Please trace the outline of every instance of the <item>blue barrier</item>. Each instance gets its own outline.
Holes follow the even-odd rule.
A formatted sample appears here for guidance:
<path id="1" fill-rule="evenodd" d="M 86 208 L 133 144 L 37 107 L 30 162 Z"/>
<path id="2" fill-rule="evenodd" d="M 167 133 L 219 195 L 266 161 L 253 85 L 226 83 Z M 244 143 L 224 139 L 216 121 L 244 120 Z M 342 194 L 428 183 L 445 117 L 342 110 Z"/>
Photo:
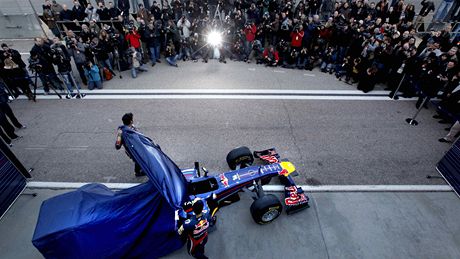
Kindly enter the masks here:
<path id="1" fill-rule="evenodd" d="M 454 190 L 460 198 L 460 140 L 457 140 L 452 146 L 451 148 L 438 163 L 436 167 L 437 170 Z"/>
<path id="2" fill-rule="evenodd" d="M 19 161 L 3 141 L 0 140 L 0 218 L 4 215 L 9 208 L 14 202 L 18 196 L 22 193 L 26 186 L 26 177 L 31 177 L 29 173 Z"/>

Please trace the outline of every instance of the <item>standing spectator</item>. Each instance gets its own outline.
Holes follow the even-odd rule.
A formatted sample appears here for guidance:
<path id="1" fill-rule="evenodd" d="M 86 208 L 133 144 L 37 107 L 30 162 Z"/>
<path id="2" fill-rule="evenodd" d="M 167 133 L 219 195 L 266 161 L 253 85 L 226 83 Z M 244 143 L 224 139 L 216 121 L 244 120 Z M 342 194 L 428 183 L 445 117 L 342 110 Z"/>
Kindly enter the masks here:
<path id="1" fill-rule="evenodd" d="M 86 18 L 85 7 L 82 6 L 79 1 L 75 0 L 74 3 L 74 5 L 72 9 L 73 14 L 76 21 L 81 22 Z"/>
<path id="2" fill-rule="evenodd" d="M 71 58 L 68 52 L 66 46 L 62 45 L 58 38 L 54 38 L 51 47 L 53 54 L 53 59 L 58 68 L 58 71 L 62 78 L 67 88 L 68 92 L 66 96 L 67 99 L 70 99 L 74 97 L 73 92 L 73 87 L 77 88 L 79 93 L 80 87 L 76 81 L 72 72 L 71 62 L 70 64 Z M 83 96 L 78 95 L 79 98 Z"/>
<path id="3" fill-rule="evenodd" d="M 118 7 L 121 11 L 122 12 L 121 15 L 125 18 L 123 19 L 128 19 L 129 15 L 130 5 L 129 0 L 118 0 Z"/>
<path id="4" fill-rule="evenodd" d="M 70 43 L 69 44 L 69 53 L 74 59 L 75 64 L 78 71 L 81 79 L 84 85 L 87 85 L 87 79 L 84 72 L 84 68 L 83 68 L 87 60 L 86 57 L 85 52 L 85 48 L 82 42 L 78 42 L 76 38 L 72 38 Z"/>
<path id="5" fill-rule="evenodd" d="M 152 21 L 150 22 L 149 22 L 146 28 L 143 33 L 146 41 L 147 47 L 149 50 L 150 54 L 150 58 L 152 67 L 156 65 L 157 56 L 157 54 L 159 59 L 160 48 L 160 44 L 159 37 L 156 37 L 156 31 L 155 26 L 153 21 Z"/>
<path id="6" fill-rule="evenodd" d="M 98 14 L 100 22 L 101 21 L 107 21 L 111 20 L 111 18 L 109 10 L 104 4 L 103 2 L 99 2 L 98 4 L 98 8 L 96 12 Z"/>
<path id="7" fill-rule="evenodd" d="M 121 13 L 120 9 L 114 6 L 113 2 L 109 2 L 108 5 L 108 7 L 110 15 L 110 20 L 119 20 L 119 17 Z"/>
<path id="8" fill-rule="evenodd" d="M 454 139 L 455 141 L 457 135 L 460 131 L 460 121 L 457 120 L 451 128 L 449 132 L 445 137 L 441 138 L 438 140 L 439 142 L 448 143 L 454 142 Z"/>
<path id="9" fill-rule="evenodd" d="M 56 0 L 53 0 L 51 5 L 51 9 L 53 12 L 55 16 L 56 21 L 59 21 L 60 19 L 60 14 L 63 10 L 63 8 L 59 3 L 58 4 Z"/>
<path id="10" fill-rule="evenodd" d="M 101 67 L 107 69 L 111 72 L 113 76 L 117 76 L 116 75 L 113 70 L 110 60 L 109 52 L 109 47 L 105 41 L 101 40 L 98 38 L 94 38 L 91 42 L 90 47 L 93 52 L 96 59 Z"/>
<path id="11" fill-rule="evenodd" d="M 137 18 L 139 18 L 143 20 L 145 24 L 147 24 L 151 21 L 152 17 L 152 15 L 149 11 L 149 10 L 145 8 L 143 4 L 140 4 L 138 5 L 139 9 L 137 13 Z"/>
<path id="12" fill-rule="evenodd" d="M 8 95 L 5 90 L 5 86 L 3 82 L 1 80 L 0 83 L 0 112 L 6 115 L 6 116 L 17 129 L 23 129 L 27 128 L 25 125 L 21 124 L 13 112 L 11 108 L 8 103 Z"/>
<path id="13" fill-rule="evenodd" d="M 293 29 L 295 30 L 292 32 L 291 33 L 291 47 L 297 50 L 299 52 L 302 45 L 302 40 L 304 36 L 304 32 L 302 24 L 297 27 Z"/>
<path id="14" fill-rule="evenodd" d="M 85 10 L 86 18 L 83 20 L 87 22 L 90 21 L 99 21 L 99 16 L 97 12 L 97 9 L 93 7 L 91 3 L 88 3 L 88 4 Z"/>
<path id="15" fill-rule="evenodd" d="M 51 5 L 49 1 L 47 1 L 46 1 L 44 6 L 43 4 L 43 18 L 45 22 L 48 27 L 52 32 L 54 36 L 59 37 L 60 37 L 60 32 L 56 22 L 55 15 L 53 11 L 51 9 Z"/>
<path id="16" fill-rule="evenodd" d="M 245 53 L 247 57 L 252 49 L 252 44 L 255 39 L 256 34 L 257 30 L 256 26 L 254 22 L 251 22 L 247 24 L 244 29 L 245 41 Z"/>
<path id="17" fill-rule="evenodd" d="M 141 36 L 138 32 L 135 27 L 131 26 L 128 27 L 128 32 L 125 37 L 130 47 L 133 47 L 140 52 L 141 52 L 141 44 L 140 40 Z"/>
<path id="18" fill-rule="evenodd" d="M 44 90 L 45 95 L 49 93 L 49 88 L 50 86 L 54 88 L 54 90 L 58 89 L 62 91 L 64 90 L 56 74 L 53 64 L 53 60 L 51 50 L 48 43 L 46 43 L 42 38 L 38 37 L 34 41 L 34 45 L 30 52 L 30 57 L 29 64 L 31 68 L 40 78 L 43 84 Z"/>
<path id="19" fill-rule="evenodd" d="M 418 31 L 424 31 L 425 26 L 424 25 L 425 20 L 424 19 L 430 12 L 435 10 L 435 7 L 433 1 L 421 0 L 423 1 L 421 3 L 422 7 L 417 18 L 415 22 L 415 30 Z"/>

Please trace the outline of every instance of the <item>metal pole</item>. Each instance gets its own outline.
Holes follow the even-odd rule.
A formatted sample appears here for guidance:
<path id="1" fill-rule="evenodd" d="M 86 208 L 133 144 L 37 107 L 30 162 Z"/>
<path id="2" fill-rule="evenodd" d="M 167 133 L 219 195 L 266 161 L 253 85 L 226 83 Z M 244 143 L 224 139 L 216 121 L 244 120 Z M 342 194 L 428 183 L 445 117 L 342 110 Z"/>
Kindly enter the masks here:
<path id="1" fill-rule="evenodd" d="M 418 126 L 418 122 L 415 119 L 419 113 L 423 108 L 429 97 L 427 95 L 423 100 L 423 101 L 418 109 L 412 118 L 407 118 L 406 121 L 408 124 L 416 126 L 417 124 Z"/>
<path id="2" fill-rule="evenodd" d="M 399 99 L 398 95 L 397 97 L 396 95 L 400 88 L 405 78 L 406 74 L 403 74 L 403 75 L 402 79 L 401 79 L 399 84 L 395 91 L 394 92 L 393 96 L 391 98 L 395 100 Z"/>
<path id="3" fill-rule="evenodd" d="M 39 25 L 43 32 L 46 37 L 48 38 L 48 36 L 41 23 L 41 21 L 38 15 L 36 10 L 31 1 L 32 0 L 28 0 L 29 3 L 33 11 L 38 23 L 39 23 Z"/>

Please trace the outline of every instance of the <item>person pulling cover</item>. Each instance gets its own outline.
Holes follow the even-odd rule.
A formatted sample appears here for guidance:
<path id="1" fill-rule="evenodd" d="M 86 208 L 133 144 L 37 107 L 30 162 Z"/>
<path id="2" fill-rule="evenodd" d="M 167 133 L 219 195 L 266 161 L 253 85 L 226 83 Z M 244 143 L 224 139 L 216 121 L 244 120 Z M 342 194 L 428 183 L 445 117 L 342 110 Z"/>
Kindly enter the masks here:
<path id="1" fill-rule="evenodd" d="M 138 130 L 133 126 L 133 114 L 131 113 L 127 113 L 122 116 L 122 118 L 123 126 L 118 127 L 117 133 L 117 137 L 115 145 L 115 148 L 118 150 L 125 144 L 122 137 L 122 129 L 125 125 L 126 126 L 136 131 Z M 134 169 L 136 177 L 145 176 L 145 174 L 142 170 L 139 164 L 134 160 L 126 147 L 125 146 L 125 151 L 128 156 L 129 157 L 134 161 L 135 165 L 135 169 Z"/>

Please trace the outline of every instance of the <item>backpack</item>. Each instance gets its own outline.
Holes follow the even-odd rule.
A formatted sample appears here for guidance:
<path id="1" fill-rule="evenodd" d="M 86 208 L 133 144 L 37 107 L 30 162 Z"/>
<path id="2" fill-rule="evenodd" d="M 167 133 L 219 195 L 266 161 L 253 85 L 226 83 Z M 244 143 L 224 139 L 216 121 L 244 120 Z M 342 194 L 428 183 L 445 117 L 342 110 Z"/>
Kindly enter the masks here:
<path id="1" fill-rule="evenodd" d="M 104 67 L 103 70 L 103 75 L 105 80 L 108 81 L 112 79 L 113 78 L 113 74 L 109 71 L 110 70 Z"/>

